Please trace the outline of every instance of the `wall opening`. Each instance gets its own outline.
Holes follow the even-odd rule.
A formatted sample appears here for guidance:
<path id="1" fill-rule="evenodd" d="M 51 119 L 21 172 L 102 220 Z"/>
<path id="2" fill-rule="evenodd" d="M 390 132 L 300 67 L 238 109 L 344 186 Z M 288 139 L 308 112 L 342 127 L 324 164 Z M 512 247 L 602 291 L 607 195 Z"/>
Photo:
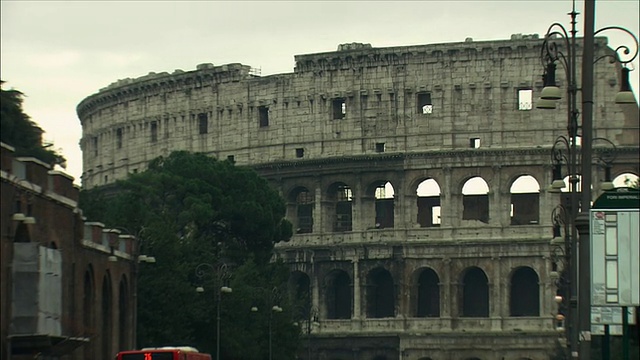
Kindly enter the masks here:
<path id="1" fill-rule="evenodd" d="M 333 197 L 335 200 L 335 212 L 334 231 L 338 232 L 351 231 L 352 229 L 352 192 L 349 186 L 341 183 L 333 185 Z"/>
<path id="2" fill-rule="evenodd" d="M 200 113 L 199 115 L 198 113 L 199 130 L 199 134 L 207 134 L 208 132 L 208 117 L 206 113 Z"/>
<path id="3" fill-rule="evenodd" d="M 431 98 L 431 94 L 427 92 L 419 92 L 421 93 L 417 93 L 417 113 L 420 114 L 431 114 L 433 111 L 433 106 Z"/>
<path id="4" fill-rule="evenodd" d="M 349 275 L 345 272 L 341 270 L 335 270 L 327 276 L 327 292 L 326 301 L 327 319 L 350 319 L 352 305 L 351 301 L 352 297 L 351 290 L 351 283 Z"/>
<path id="5" fill-rule="evenodd" d="M 536 179 L 529 175 L 524 175 L 517 178 L 513 183 L 510 190 L 511 198 L 511 209 L 510 213 L 511 221 L 511 225 L 518 225 L 539 224 L 539 194 L 540 188 Z"/>
<path id="6" fill-rule="evenodd" d="M 417 298 L 416 317 L 440 317 L 440 298 L 439 279 L 436 273 L 431 269 L 424 269 L 420 274 L 417 284 Z"/>
<path id="7" fill-rule="evenodd" d="M 269 126 L 269 108 L 266 106 L 260 106 L 258 107 L 259 121 L 259 126 L 261 127 L 265 127 Z"/>
<path id="8" fill-rule="evenodd" d="M 302 188 L 298 193 L 296 197 L 296 216 L 297 224 L 296 233 L 300 234 L 309 233 L 313 232 L 313 216 L 314 200 L 312 195 L 306 188 Z"/>
<path id="9" fill-rule="evenodd" d="M 466 182 L 462 188 L 463 198 L 463 220 L 477 220 L 485 223 L 489 223 L 489 199 L 488 195 L 489 189 L 487 183 L 480 177 L 473 177 Z"/>
<path id="10" fill-rule="evenodd" d="M 462 304 L 462 317 L 489 317 L 489 291 L 488 280 L 484 272 L 480 269 L 476 267 L 472 267 L 465 272 L 462 284 L 462 295 L 463 299 Z"/>
<path id="11" fill-rule="evenodd" d="M 394 228 L 394 190 L 392 185 L 389 181 L 376 187 L 375 192 L 375 210 L 376 214 L 375 223 L 376 228 Z"/>
<path id="12" fill-rule="evenodd" d="M 333 119 L 342 119 L 346 117 L 346 102 L 344 98 L 335 98 L 337 99 L 333 99 L 332 103 L 333 113 Z"/>
<path id="13" fill-rule="evenodd" d="M 519 89 L 517 94 L 518 96 L 518 110 L 531 110 L 532 108 L 533 96 L 532 98 L 533 91 L 530 89 Z"/>
<path id="14" fill-rule="evenodd" d="M 367 318 L 380 318 L 395 317 L 395 289 L 393 279 L 390 273 L 385 269 L 381 268 L 377 268 L 368 273 L 367 280 L 366 294 L 367 304 Z"/>
<path id="15" fill-rule="evenodd" d="M 521 267 L 514 272 L 511 279 L 510 304 L 510 316 L 518 317 L 519 316 L 539 316 L 540 312 L 539 289 L 539 278 L 535 271 L 529 267 Z"/>
<path id="16" fill-rule="evenodd" d="M 420 227 L 436 227 L 441 225 L 441 216 L 440 187 L 434 179 L 428 179 L 421 182 L 418 186 L 416 191 L 417 195 L 417 206 L 418 208 L 417 221 Z"/>
<path id="17" fill-rule="evenodd" d="M 121 149 L 122 148 L 123 138 L 123 130 L 122 128 L 118 128 L 116 131 L 116 143 L 117 149 Z"/>
<path id="18" fill-rule="evenodd" d="M 152 142 L 157 142 L 158 138 L 158 125 L 156 121 L 154 121 L 150 123 L 151 141 Z"/>

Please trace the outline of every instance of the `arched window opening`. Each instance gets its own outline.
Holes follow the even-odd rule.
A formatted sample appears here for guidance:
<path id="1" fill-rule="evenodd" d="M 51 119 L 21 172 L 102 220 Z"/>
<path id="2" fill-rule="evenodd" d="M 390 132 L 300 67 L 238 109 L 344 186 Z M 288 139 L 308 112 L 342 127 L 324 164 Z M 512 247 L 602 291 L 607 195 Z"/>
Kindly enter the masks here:
<path id="1" fill-rule="evenodd" d="M 394 190 L 392 185 L 389 181 L 376 187 L 375 192 L 375 206 L 376 218 L 375 220 L 376 228 L 394 228 Z"/>
<path id="2" fill-rule="evenodd" d="M 439 279 L 436 273 L 431 269 L 426 269 L 420 272 L 417 285 L 417 291 L 418 289 L 416 316 L 419 317 L 440 317 L 440 298 Z"/>
<path id="3" fill-rule="evenodd" d="M 351 291 L 351 281 L 349 276 L 345 271 L 336 270 L 328 275 L 327 284 L 327 299 L 326 303 L 327 309 L 327 319 L 351 319 L 352 298 Z"/>
<path id="4" fill-rule="evenodd" d="M 102 351 L 101 351 L 103 359 L 107 359 L 112 356 L 111 352 L 112 342 L 112 324 L 113 326 L 112 317 L 113 312 L 112 309 L 112 301 L 111 282 L 109 276 L 106 274 L 103 280 L 102 293 L 102 327 L 101 331 L 102 337 L 101 336 Z"/>
<path id="5" fill-rule="evenodd" d="M 332 194 L 335 201 L 335 214 L 334 231 L 338 232 L 351 231 L 352 229 L 352 191 L 350 187 L 342 183 L 338 183 L 333 186 L 330 192 Z"/>
<path id="6" fill-rule="evenodd" d="M 299 305 L 300 312 L 296 318 L 305 319 L 309 319 L 309 312 L 311 308 L 312 300 L 311 294 L 310 279 L 306 273 L 299 271 L 295 271 L 290 274 L 288 284 L 289 282 L 289 289 L 291 296 L 294 300 L 294 304 Z"/>
<path id="7" fill-rule="evenodd" d="M 366 297 L 367 301 L 367 317 L 372 318 L 380 318 L 395 317 L 395 289 L 393 279 L 390 273 L 386 269 L 378 268 L 373 270 L 368 274 L 367 279 Z"/>
<path id="8" fill-rule="evenodd" d="M 520 316 L 539 316 L 540 311 L 539 294 L 539 278 L 535 271 L 529 267 L 523 267 L 516 270 L 513 274 L 511 279 L 510 300 L 510 315 L 515 317 Z"/>
<path id="9" fill-rule="evenodd" d="M 84 277 L 83 294 L 83 310 L 82 314 L 83 318 L 84 334 L 85 337 L 93 337 L 96 333 L 94 318 L 94 311 L 93 304 L 95 304 L 93 278 L 93 272 L 90 267 L 85 273 Z M 84 357 L 88 359 L 92 357 L 96 352 L 92 342 L 84 346 Z"/>
<path id="10" fill-rule="evenodd" d="M 631 173 L 622 173 L 614 178 L 612 182 L 615 188 L 622 187 L 640 188 L 640 184 L 638 175 Z"/>
<path id="11" fill-rule="evenodd" d="M 487 183 L 480 177 L 473 177 L 465 183 L 462 190 L 463 196 L 463 220 L 477 220 L 485 223 L 489 223 L 489 199 L 488 195 L 489 189 Z"/>
<path id="12" fill-rule="evenodd" d="M 511 225 L 518 225 L 539 224 L 539 197 L 540 187 L 535 178 L 529 175 L 524 175 L 517 178 L 513 183 L 510 190 L 511 198 L 510 211 Z"/>
<path id="13" fill-rule="evenodd" d="M 132 334 L 130 333 L 129 329 L 131 328 L 127 323 L 129 316 L 128 296 L 128 292 L 126 283 L 125 279 L 121 279 L 119 287 L 118 312 L 118 350 L 125 350 L 130 348 L 128 340 Z"/>
<path id="14" fill-rule="evenodd" d="M 26 224 L 20 222 L 16 229 L 14 238 L 14 242 L 19 243 L 26 243 L 30 242 L 30 235 Z"/>
<path id="15" fill-rule="evenodd" d="M 462 317 L 489 317 L 489 293 L 488 280 L 484 272 L 480 269 L 476 267 L 472 267 L 465 272 L 462 285 L 462 295 L 463 299 L 462 306 Z"/>
<path id="16" fill-rule="evenodd" d="M 441 225 L 441 206 L 440 197 L 441 191 L 437 182 L 433 179 L 429 179 L 420 183 L 417 189 L 417 199 L 418 213 L 417 220 L 421 228 L 422 227 L 435 227 Z"/>
<path id="17" fill-rule="evenodd" d="M 297 194 L 295 199 L 296 207 L 296 218 L 297 222 L 296 233 L 300 234 L 309 233 L 313 233 L 313 218 L 314 198 L 312 193 L 305 188 L 301 188 Z"/>

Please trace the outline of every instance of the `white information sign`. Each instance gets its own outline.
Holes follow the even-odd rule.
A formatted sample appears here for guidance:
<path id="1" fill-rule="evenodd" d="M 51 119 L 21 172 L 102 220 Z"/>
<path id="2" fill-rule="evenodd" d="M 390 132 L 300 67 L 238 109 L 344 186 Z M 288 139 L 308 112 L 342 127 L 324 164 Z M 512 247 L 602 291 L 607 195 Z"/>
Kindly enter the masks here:
<path id="1" fill-rule="evenodd" d="M 591 276 L 592 306 L 640 306 L 640 219 L 638 209 L 592 209 L 590 221 L 591 235 Z"/>

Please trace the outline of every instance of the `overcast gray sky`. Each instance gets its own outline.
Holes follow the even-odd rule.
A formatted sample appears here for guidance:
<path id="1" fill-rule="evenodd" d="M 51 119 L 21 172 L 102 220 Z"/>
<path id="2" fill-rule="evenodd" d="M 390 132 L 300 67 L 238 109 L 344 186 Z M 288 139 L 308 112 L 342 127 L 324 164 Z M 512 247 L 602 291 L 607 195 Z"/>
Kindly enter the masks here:
<path id="1" fill-rule="evenodd" d="M 380 47 L 464 41 L 468 37 L 478 40 L 509 39 L 512 34 L 539 34 L 541 38 L 553 22 L 560 22 L 568 29 L 572 0 L 546 0 L 528 1 L 506 0 L 487 1 L 437 0 L 407 1 L 161 1 L 52 1 L 0 0 L 1 20 L 0 76 L 6 83 L 4 89 L 14 88 L 26 93 L 25 112 L 46 131 L 44 138 L 54 144 L 68 160 L 67 172 L 79 181 L 82 170 L 81 153 L 78 144 L 82 130 L 74 109 L 81 100 L 119 79 L 139 77 L 150 72 L 171 72 L 175 69 L 192 70 L 200 63 L 226 64 L 240 63 L 261 69 L 263 76 L 294 71 L 294 55 L 332 51 L 341 43 L 360 42 Z M 597 0 L 596 5 L 596 29 L 611 25 L 623 26 L 639 35 L 638 0 Z M 606 32 L 611 45 L 633 44 L 620 32 Z M 639 71 L 632 73 L 632 86 L 637 97 Z M 578 15 L 578 36 L 582 35 L 583 17 Z M 577 11 L 583 13 L 583 3 L 579 0 L 576 4 Z"/>

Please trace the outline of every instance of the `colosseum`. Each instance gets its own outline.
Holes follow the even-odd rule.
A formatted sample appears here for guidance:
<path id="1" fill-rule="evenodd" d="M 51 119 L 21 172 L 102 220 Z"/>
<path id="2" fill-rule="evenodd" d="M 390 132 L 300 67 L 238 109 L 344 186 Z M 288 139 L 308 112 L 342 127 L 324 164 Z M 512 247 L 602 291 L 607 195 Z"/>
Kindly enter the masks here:
<path id="1" fill-rule="evenodd" d="M 552 145 L 558 136 L 567 134 L 567 100 L 558 101 L 555 111 L 535 108 L 542 87 L 541 40 L 537 35 L 514 35 L 511 39 L 378 48 L 359 43 L 341 44 L 336 51 L 295 56 L 294 72 L 260 77 L 251 66 L 234 63 L 225 65 L 201 64 L 194 70 L 153 73 L 134 79 L 119 80 L 83 100 L 76 109 L 82 125 L 83 186 L 90 189 L 144 170 L 149 160 L 176 150 L 199 152 L 254 168 L 280 190 L 287 203 L 287 215 L 296 230 L 291 242 L 276 245 L 276 255 L 291 265 L 291 283 L 310 295 L 314 316 L 307 343 L 312 359 L 400 360 L 447 359 L 549 360 L 563 344 L 555 322 L 558 260 L 551 241 L 554 236 L 552 213 L 563 197 L 549 190 L 553 177 Z M 593 198 L 607 175 L 639 174 L 638 106 L 613 104 L 620 82 L 620 66 L 605 60 L 595 63 L 593 154 L 607 153 L 610 161 L 593 160 Z M 596 38 L 596 56 L 613 53 L 605 38 Z M 566 89 L 565 72 L 558 70 L 559 87 Z"/>

